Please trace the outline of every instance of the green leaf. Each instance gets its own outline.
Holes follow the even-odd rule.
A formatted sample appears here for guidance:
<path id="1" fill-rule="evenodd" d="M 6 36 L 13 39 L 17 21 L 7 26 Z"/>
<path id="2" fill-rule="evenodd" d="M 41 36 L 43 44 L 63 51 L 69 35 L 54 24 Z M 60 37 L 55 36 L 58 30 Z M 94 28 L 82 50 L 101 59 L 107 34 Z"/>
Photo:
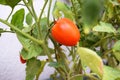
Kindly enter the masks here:
<path id="1" fill-rule="evenodd" d="M 87 48 L 81 47 L 80 46 L 77 50 L 77 52 L 80 56 L 80 58 L 83 64 L 88 65 L 86 66 L 90 67 L 91 70 L 96 73 L 101 77 L 103 76 L 103 65 L 102 60 L 97 54 L 97 53 Z"/>
<path id="2" fill-rule="evenodd" d="M 29 39 L 19 34 L 17 34 L 18 39 L 21 43 L 23 47 L 23 49 L 21 51 L 21 55 L 22 55 L 24 59 L 28 59 L 39 56 L 41 54 L 42 50 L 41 46 L 39 46 L 39 45 L 34 43 Z"/>
<path id="3" fill-rule="evenodd" d="M 113 49 L 113 53 L 117 60 L 120 61 L 120 40 L 119 40 L 114 44 Z"/>
<path id="4" fill-rule="evenodd" d="M 114 33 L 116 32 L 115 28 L 111 25 L 113 24 L 108 23 L 100 22 L 100 24 L 94 27 L 93 30 L 94 31 L 101 32 Z"/>
<path id="5" fill-rule="evenodd" d="M 50 62 L 48 66 L 56 68 L 62 67 L 62 64 L 61 64 L 57 62 Z"/>
<path id="6" fill-rule="evenodd" d="M 17 37 L 19 41 L 20 41 L 23 46 L 23 48 L 27 50 L 28 48 L 29 46 L 30 48 L 30 44 L 31 40 L 19 34 L 17 34 Z"/>
<path id="7" fill-rule="evenodd" d="M 27 26 L 22 29 L 23 32 L 28 33 L 31 31 L 32 31 L 32 29 L 31 25 L 29 26 Z"/>
<path id="8" fill-rule="evenodd" d="M 41 67 L 39 69 L 37 75 L 36 73 L 36 77 L 39 77 L 43 70 L 46 63 L 46 61 L 41 61 Z"/>
<path id="9" fill-rule="evenodd" d="M 42 50 L 42 49 L 39 45 L 32 43 L 30 47 L 29 48 L 29 52 L 27 56 L 28 59 L 34 57 L 36 57 L 41 54 Z"/>
<path id="10" fill-rule="evenodd" d="M 73 76 L 71 80 L 83 80 L 83 77 L 81 76 L 74 76 L 74 78 Z"/>
<path id="11" fill-rule="evenodd" d="M 21 51 L 21 55 L 22 55 L 24 59 L 30 59 L 34 57 L 36 57 L 40 55 L 42 51 L 42 49 L 39 45 L 32 43 L 29 44 L 30 48 L 29 46 L 26 51 L 24 47 Z"/>
<path id="12" fill-rule="evenodd" d="M 120 80 L 120 78 L 116 78 L 115 80 Z"/>
<path id="13" fill-rule="evenodd" d="M 55 4 L 53 11 L 53 16 L 56 18 L 58 18 L 63 16 L 70 19 L 73 20 L 73 14 L 71 10 L 65 3 L 59 1 L 58 0 Z M 63 14 L 64 14 L 65 15 L 63 15 Z"/>
<path id="14" fill-rule="evenodd" d="M 113 47 L 113 51 L 120 51 L 120 40 L 119 40 L 116 42 L 115 43 Z"/>
<path id="15" fill-rule="evenodd" d="M 8 5 L 12 8 L 13 8 L 22 0 L 5 0 L 7 5 Z"/>
<path id="16" fill-rule="evenodd" d="M 120 52 L 114 51 L 116 52 L 113 52 L 114 55 L 119 62 L 120 62 Z"/>
<path id="17" fill-rule="evenodd" d="M 115 11 L 113 6 L 114 6 L 111 2 L 112 0 L 107 1 L 107 0 L 105 2 L 105 6 L 107 14 L 108 17 L 105 19 L 109 19 L 113 17 L 114 17 L 115 13 L 114 11 Z M 109 6 L 109 7 L 108 8 L 108 6 Z"/>
<path id="18" fill-rule="evenodd" d="M 104 70 L 103 79 L 101 80 L 115 80 L 119 78 L 120 78 L 120 71 L 116 69 L 106 66 L 104 66 Z"/>
<path id="19" fill-rule="evenodd" d="M 41 24 L 40 22 L 42 32 L 42 36 L 45 38 L 48 31 L 47 24 L 47 18 L 46 17 L 41 19 Z"/>
<path id="20" fill-rule="evenodd" d="M 26 16 L 26 23 L 29 25 L 31 25 L 33 21 L 32 16 L 29 12 Z"/>
<path id="21" fill-rule="evenodd" d="M 15 12 L 15 13 L 12 17 L 11 24 L 12 24 L 20 29 L 23 29 L 23 24 L 25 12 L 23 8 L 19 10 Z"/>
<path id="22" fill-rule="evenodd" d="M 29 7 L 30 5 L 31 7 L 33 0 L 28 0 Z"/>
<path id="23" fill-rule="evenodd" d="M 45 17 L 43 18 L 42 18 L 40 22 L 41 22 L 40 25 L 42 33 L 42 36 L 45 38 L 48 31 L 47 20 L 47 18 Z M 38 27 L 34 25 L 35 26 L 33 30 L 33 33 L 36 38 L 38 35 Z"/>
<path id="24" fill-rule="evenodd" d="M 89 27 L 97 24 L 99 18 L 100 18 L 102 10 L 103 10 L 103 7 L 102 0 L 82 0 L 81 4 L 82 2 L 81 6 L 82 20 L 82 21 L 85 25 L 89 26 Z"/>
<path id="25" fill-rule="evenodd" d="M 41 67 L 41 61 L 37 60 L 36 58 L 32 58 L 32 59 L 27 60 L 27 64 L 25 65 L 27 65 L 26 70 L 26 80 L 34 80 L 35 77 Z"/>
<path id="26" fill-rule="evenodd" d="M 5 5 L 6 5 L 6 1 L 4 0 L 0 0 L 0 4 Z"/>

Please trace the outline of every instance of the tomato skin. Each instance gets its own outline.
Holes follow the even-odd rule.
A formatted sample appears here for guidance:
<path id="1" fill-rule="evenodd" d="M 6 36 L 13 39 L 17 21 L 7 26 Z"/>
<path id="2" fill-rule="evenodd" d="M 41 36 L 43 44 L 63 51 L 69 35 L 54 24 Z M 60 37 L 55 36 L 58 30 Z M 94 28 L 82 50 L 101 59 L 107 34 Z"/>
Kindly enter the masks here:
<path id="1" fill-rule="evenodd" d="M 20 56 L 20 61 L 22 64 L 26 63 L 26 60 L 23 59 L 21 55 Z"/>
<path id="2" fill-rule="evenodd" d="M 60 43 L 61 44 L 68 46 L 75 46 L 79 40 L 80 38 L 80 34 L 79 30 L 75 24 L 73 23 L 74 22 L 66 18 L 62 18 L 57 21 L 56 22 L 54 26 L 53 26 L 51 30 L 51 34 L 54 40 Z"/>

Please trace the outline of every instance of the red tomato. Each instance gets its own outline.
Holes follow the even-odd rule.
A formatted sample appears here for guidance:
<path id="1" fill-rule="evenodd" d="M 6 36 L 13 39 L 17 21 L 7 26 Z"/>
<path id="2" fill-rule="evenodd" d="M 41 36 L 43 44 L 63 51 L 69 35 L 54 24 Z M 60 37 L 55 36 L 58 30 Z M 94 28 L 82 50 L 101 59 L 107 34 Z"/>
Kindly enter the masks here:
<path id="1" fill-rule="evenodd" d="M 51 30 L 51 34 L 55 41 L 59 42 L 61 44 L 68 46 L 75 46 L 79 40 L 80 38 L 80 34 L 79 30 L 75 24 L 73 23 L 74 22 L 66 18 L 61 18 L 63 19 L 60 19 L 57 21 L 56 22 L 54 26 L 53 26 Z"/>
<path id="2" fill-rule="evenodd" d="M 26 63 L 26 60 L 23 59 L 21 55 L 20 56 L 20 60 L 22 64 Z"/>

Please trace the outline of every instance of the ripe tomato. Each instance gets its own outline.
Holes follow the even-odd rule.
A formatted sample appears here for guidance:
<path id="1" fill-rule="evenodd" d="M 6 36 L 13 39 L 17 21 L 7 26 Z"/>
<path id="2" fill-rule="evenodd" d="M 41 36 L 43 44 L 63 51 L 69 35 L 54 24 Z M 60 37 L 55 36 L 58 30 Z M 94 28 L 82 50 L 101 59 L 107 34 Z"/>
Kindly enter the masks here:
<path id="1" fill-rule="evenodd" d="M 23 59 L 21 55 L 20 56 L 20 60 L 22 64 L 26 63 L 26 60 Z"/>
<path id="2" fill-rule="evenodd" d="M 80 34 L 79 30 L 75 24 L 70 20 L 66 18 L 61 18 L 63 19 L 60 19 L 57 21 L 56 22 L 54 26 L 53 26 L 51 30 L 51 34 L 55 41 L 59 42 L 61 44 L 68 46 L 75 46 L 79 40 L 80 38 Z"/>

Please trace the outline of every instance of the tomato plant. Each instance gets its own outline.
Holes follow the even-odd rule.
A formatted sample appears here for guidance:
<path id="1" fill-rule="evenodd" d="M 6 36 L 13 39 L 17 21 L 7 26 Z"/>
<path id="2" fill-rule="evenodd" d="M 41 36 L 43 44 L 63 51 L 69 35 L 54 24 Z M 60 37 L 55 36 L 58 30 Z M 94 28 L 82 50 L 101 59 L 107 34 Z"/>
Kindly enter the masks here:
<path id="1" fill-rule="evenodd" d="M 79 40 L 80 38 L 80 34 L 79 30 L 75 24 L 70 20 L 66 18 L 61 18 L 63 19 L 58 20 L 52 28 L 51 31 L 51 33 L 54 39 L 61 44 L 68 46 L 75 46 Z"/>
<path id="2" fill-rule="evenodd" d="M 40 75 L 41 75 L 44 70 L 45 66 L 47 66 L 51 67 L 55 69 L 53 74 L 51 74 L 50 78 L 54 80 L 86 80 L 86 78 L 90 80 L 120 80 L 120 27 L 119 29 L 120 23 L 120 5 L 119 0 L 63 0 L 66 2 L 63 2 L 59 0 L 55 0 L 55 2 L 52 0 L 44 0 L 43 8 L 42 6 L 40 11 L 41 12 L 37 14 L 37 12 L 34 7 L 35 6 L 34 1 L 36 0 L 16 0 L 12 1 L 4 0 L 0 0 L 0 4 L 2 5 L 11 7 L 11 11 L 8 17 L 5 19 L 0 18 L 0 22 L 7 25 L 10 29 L 11 30 L 5 30 L 2 28 L 0 28 L 0 37 L 3 33 L 7 32 L 11 32 L 15 34 L 22 46 L 22 48 L 20 52 L 21 57 L 20 58 L 22 63 L 26 63 L 26 75 L 25 79 L 28 80 L 35 80 L 33 79 L 39 80 Z M 20 9 L 16 11 L 14 10 L 16 6 L 18 6 L 19 5 L 23 6 L 28 9 L 27 10 L 22 7 L 20 7 Z M 47 57 L 44 61 L 38 58 L 43 56 L 47 56 Z M 50 41 L 51 42 L 53 46 L 52 49 L 49 45 Z M 47 14 L 43 14 L 46 11 Z M 55 24 L 54 23 L 55 20 L 57 20 Z M 45 10 L 47 8 L 48 11 Z M 25 59 L 26 61 L 22 60 Z M 51 6 L 52 4 L 53 8 Z"/>

